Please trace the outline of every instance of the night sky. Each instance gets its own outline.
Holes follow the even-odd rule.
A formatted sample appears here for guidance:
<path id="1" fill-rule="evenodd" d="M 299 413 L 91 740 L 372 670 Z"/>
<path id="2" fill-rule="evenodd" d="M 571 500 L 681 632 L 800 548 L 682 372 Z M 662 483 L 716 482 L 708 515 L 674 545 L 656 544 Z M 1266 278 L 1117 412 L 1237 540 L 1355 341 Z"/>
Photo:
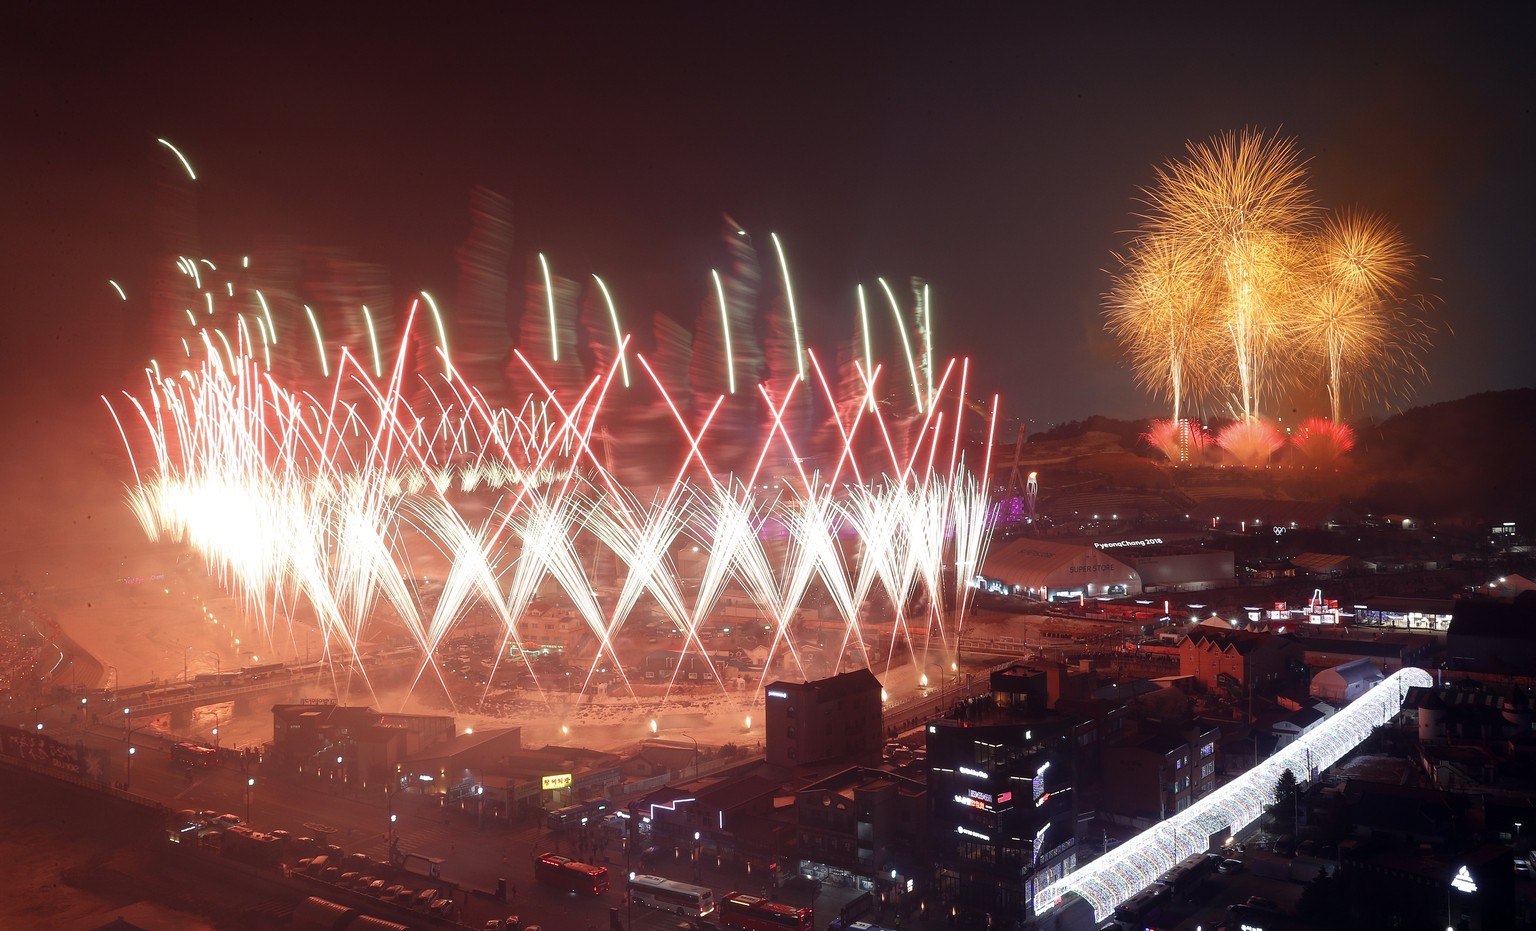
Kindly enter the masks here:
<path id="1" fill-rule="evenodd" d="M 452 253 L 466 230 L 468 189 L 484 184 L 514 201 L 519 252 L 544 251 L 563 275 L 602 274 L 631 321 L 653 310 L 690 318 L 704 298 L 722 210 L 766 242 L 770 229 L 785 239 L 810 336 L 823 344 L 853 332 L 855 283 L 922 275 L 933 287 L 939 353 L 973 356 L 983 391 L 1003 394 L 1006 413 L 1043 424 L 1098 413 L 1125 418 L 1165 413 L 1165 406 L 1132 385 L 1102 329 L 1101 294 L 1152 168 L 1215 133 L 1255 126 L 1294 137 L 1311 162 L 1311 180 L 1322 205 L 1371 209 L 1398 223 L 1421 260 L 1419 287 L 1439 299 L 1430 382 L 1409 405 L 1532 384 L 1536 326 L 1520 284 L 1530 265 L 1533 145 L 1529 61 L 1513 7 L 1383 6 L 1380 14 L 1338 5 L 1230 5 L 1096 4 L 1071 13 L 1034 11 L 1033 5 L 808 5 L 731 3 L 594 6 L 471 4 L 327 8 L 269 5 L 36 4 L 10 10 L 4 32 L 2 125 L 5 369 L 24 397 L 104 391 L 146 361 L 132 356 L 139 320 L 106 283 L 115 277 L 143 298 L 152 187 L 168 156 L 155 138 L 171 139 L 197 167 L 201 232 L 208 254 L 239 254 L 272 235 L 343 247 L 391 268 L 396 293 L 453 291 Z"/>

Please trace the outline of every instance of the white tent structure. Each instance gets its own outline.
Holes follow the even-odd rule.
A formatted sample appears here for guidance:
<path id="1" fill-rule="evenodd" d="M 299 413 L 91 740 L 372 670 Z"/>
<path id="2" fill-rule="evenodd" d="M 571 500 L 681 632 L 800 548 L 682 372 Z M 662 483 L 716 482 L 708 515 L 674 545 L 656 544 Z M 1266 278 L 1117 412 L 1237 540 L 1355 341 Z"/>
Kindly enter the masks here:
<path id="1" fill-rule="evenodd" d="M 1366 657 L 1324 670 L 1313 676 L 1308 692 L 1314 697 L 1337 703 L 1351 701 L 1366 693 L 1385 678 L 1385 674 L 1378 668 L 1373 660 Z"/>
<path id="2" fill-rule="evenodd" d="M 1141 578 L 1134 568 L 1094 547 L 1028 538 L 1021 538 L 993 548 L 984 561 L 981 574 L 990 584 L 992 590 L 1044 600 L 1084 597 L 1121 596 L 1140 594 L 1142 590 Z"/>

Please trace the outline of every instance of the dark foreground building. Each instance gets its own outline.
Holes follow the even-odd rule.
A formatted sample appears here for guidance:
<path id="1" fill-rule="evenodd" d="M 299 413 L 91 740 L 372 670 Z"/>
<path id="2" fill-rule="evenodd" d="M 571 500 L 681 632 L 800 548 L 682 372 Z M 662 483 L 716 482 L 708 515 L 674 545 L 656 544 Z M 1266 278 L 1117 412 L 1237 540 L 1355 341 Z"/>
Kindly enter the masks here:
<path id="1" fill-rule="evenodd" d="M 991 694 L 959 705 L 952 714 L 927 725 L 930 815 L 935 863 L 934 888 L 945 908 L 955 908 L 959 927 L 1007 927 L 1028 914 L 1035 891 L 1064 876 L 1076 867 L 1075 719 L 1049 710 L 1048 672 L 1017 665 L 991 675 Z"/>

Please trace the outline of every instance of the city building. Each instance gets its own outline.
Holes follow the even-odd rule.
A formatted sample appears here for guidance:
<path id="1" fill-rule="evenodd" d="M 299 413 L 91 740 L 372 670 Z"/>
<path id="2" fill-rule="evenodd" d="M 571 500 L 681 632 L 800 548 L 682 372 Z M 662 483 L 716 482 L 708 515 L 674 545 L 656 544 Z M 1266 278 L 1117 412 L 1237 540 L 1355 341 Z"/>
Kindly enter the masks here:
<path id="1" fill-rule="evenodd" d="M 1504 602 L 1464 599 L 1455 603 L 1446 637 L 1446 654 L 1452 668 L 1523 675 L 1536 666 L 1536 599 L 1527 594 L 1518 597 L 1512 602 Z"/>
<path id="2" fill-rule="evenodd" d="M 1512 848 L 1501 844 L 1487 844 L 1460 850 L 1425 844 L 1409 844 L 1374 840 L 1340 845 L 1340 874 L 1357 915 L 1376 927 L 1415 926 L 1424 915 L 1434 916 L 1432 926 L 1462 931 L 1501 931 L 1515 927 L 1515 875 Z"/>
<path id="3" fill-rule="evenodd" d="M 1103 749 L 1104 771 L 1101 811 L 1137 828 L 1146 828 L 1174 813 L 1184 811 L 1190 803 L 1193 767 L 1189 746 L 1183 741 L 1170 735 L 1148 734 L 1126 739 Z"/>
<path id="4" fill-rule="evenodd" d="M 1106 597 L 1122 597 L 1142 593 L 1142 581 L 1136 570 L 1119 559 L 1096 548 L 1034 538 L 1020 538 L 994 548 L 988 553 L 978 578 L 972 580 L 973 585 L 993 594 L 1014 596 L 1043 601 Z"/>
<path id="5" fill-rule="evenodd" d="M 1077 749 L 1084 745 L 1077 718 L 1051 711 L 1047 671 L 1018 664 L 991 674 L 991 693 L 960 703 L 948 716 L 930 721 L 926 728 L 935 891 L 961 915 L 960 927 L 980 927 L 989 915 L 994 926 L 1002 927 L 1029 914 L 1035 892 L 1076 868 Z"/>
<path id="6" fill-rule="evenodd" d="M 754 869 L 766 867 L 771 843 L 793 837 L 792 830 L 780 834 L 773 831 L 773 816 L 780 805 L 776 800 L 790 795 L 778 780 L 756 771 L 736 775 L 716 776 L 660 787 L 627 804 L 631 817 L 649 826 L 651 855 L 676 863 L 709 861 L 715 864 L 738 866 L 745 870 L 747 862 L 754 862 Z"/>
<path id="7" fill-rule="evenodd" d="M 1149 720 L 1141 722 L 1138 733 L 1106 745 L 1103 750 L 1103 784 L 1098 809 L 1105 821 L 1144 828 L 1182 810 L 1216 787 L 1217 746 L 1221 739 L 1220 729 L 1208 724 L 1164 722 Z"/>
<path id="8" fill-rule="evenodd" d="M 1341 577 L 1355 568 L 1358 560 L 1346 554 L 1327 554 L 1307 552 L 1299 554 L 1292 558 L 1291 562 L 1298 576 L 1314 579 L 1329 579 Z"/>
<path id="9" fill-rule="evenodd" d="M 1169 544 L 1144 547 L 1117 554 L 1123 559 L 1127 559 L 1141 579 L 1144 592 L 1192 592 L 1232 586 L 1236 577 L 1235 557 L 1233 551 Z"/>
<path id="10" fill-rule="evenodd" d="M 1452 599 L 1393 597 L 1370 598 L 1366 603 L 1354 605 L 1354 624 L 1361 626 L 1432 631 L 1444 631 L 1448 629 L 1455 603 Z"/>
<path id="11" fill-rule="evenodd" d="M 1250 689 L 1272 689 L 1298 679 L 1302 673 L 1303 649 L 1292 638 L 1272 634 L 1233 630 L 1203 624 L 1194 626 L 1179 644 L 1180 675 L 1193 677 L 1204 689 L 1211 691 L 1241 692 Z"/>
<path id="12" fill-rule="evenodd" d="M 1309 695 L 1337 704 L 1350 701 L 1367 692 L 1386 677 L 1382 670 L 1372 659 L 1362 658 L 1320 671 L 1314 675 L 1309 686 Z"/>
<path id="13" fill-rule="evenodd" d="M 429 781 L 415 787 L 427 793 L 443 795 L 446 802 L 472 808 L 485 817 L 503 817 L 557 809 L 577 801 L 609 795 L 622 779 L 619 755 L 580 747 L 549 745 L 539 748 L 523 748 L 518 727 L 461 734 L 444 743 L 427 748 L 409 758 L 403 766 L 407 783 L 428 777 Z"/>
<path id="14" fill-rule="evenodd" d="M 767 763 L 793 768 L 837 759 L 850 764 L 874 766 L 880 762 L 884 728 L 880 681 L 866 668 L 823 679 L 800 683 L 780 680 L 769 684 L 765 691 L 765 734 Z"/>
<path id="15" fill-rule="evenodd" d="M 829 880 L 849 880 L 898 908 L 913 896 L 920 895 L 929 878 L 929 802 L 926 787 L 921 781 L 883 770 L 866 767 L 851 767 L 809 784 L 795 793 L 797 850 L 802 874 Z"/>
<path id="16" fill-rule="evenodd" d="M 1301 626 L 1292 629 L 1292 639 L 1303 649 L 1303 661 L 1308 668 L 1316 670 L 1330 668 L 1361 659 L 1369 660 L 1385 674 L 1390 674 L 1406 666 L 1429 666 L 1438 645 L 1436 637 L 1431 634 L 1396 630 L 1355 631 L 1348 628 Z"/>
<path id="17" fill-rule="evenodd" d="M 365 706 L 345 706 L 327 702 L 307 702 L 298 704 L 279 704 L 272 707 L 274 732 L 270 758 L 279 767 L 342 785 L 357 787 L 387 784 L 390 773 L 399 772 L 402 764 L 424 748 L 450 740 L 455 735 L 454 720 L 451 716 L 384 713 Z"/>

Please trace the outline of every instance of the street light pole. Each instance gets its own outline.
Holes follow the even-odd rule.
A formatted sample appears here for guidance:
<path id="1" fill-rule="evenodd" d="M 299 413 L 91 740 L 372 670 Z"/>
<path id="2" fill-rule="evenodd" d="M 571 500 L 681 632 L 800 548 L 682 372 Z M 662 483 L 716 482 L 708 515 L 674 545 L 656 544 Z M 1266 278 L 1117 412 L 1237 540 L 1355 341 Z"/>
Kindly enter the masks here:
<path id="1" fill-rule="evenodd" d="M 695 774 L 695 780 L 699 777 L 700 756 L 697 739 L 686 733 L 681 734 L 693 742 L 694 752 Z"/>
<path id="2" fill-rule="evenodd" d="M 136 751 L 135 747 L 129 746 L 127 756 L 127 772 L 124 785 L 125 791 L 131 787 L 131 767 Z"/>
<path id="3" fill-rule="evenodd" d="M 256 781 L 254 777 L 248 777 L 246 787 L 246 822 L 248 826 L 251 819 L 251 809 L 253 790 Z"/>

